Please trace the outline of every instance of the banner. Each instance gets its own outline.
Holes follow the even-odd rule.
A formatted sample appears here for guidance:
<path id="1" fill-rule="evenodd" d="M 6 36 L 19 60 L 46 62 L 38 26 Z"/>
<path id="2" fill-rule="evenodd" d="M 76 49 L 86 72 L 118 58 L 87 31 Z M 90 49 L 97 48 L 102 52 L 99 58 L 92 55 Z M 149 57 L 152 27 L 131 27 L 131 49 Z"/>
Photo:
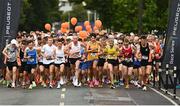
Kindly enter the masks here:
<path id="1" fill-rule="evenodd" d="M 167 34 L 166 39 L 165 47 L 164 51 L 164 55 L 162 65 L 164 69 L 166 65 L 166 64 L 170 64 L 169 65 L 172 70 L 175 65 L 178 69 L 179 71 L 180 67 L 180 0 L 170 0 L 171 2 L 170 6 L 170 10 L 168 26 Z"/>
<path id="2" fill-rule="evenodd" d="M 21 0 L 0 0 L 0 44 L 1 42 L 0 47 L 0 51 L 2 52 L 3 49 L 7 42 L 8 43 L 9 43 L 11 39 L 15 38 L 15 37 L 17 34 L 19 22 L 20 14 Z M 3 53 L 0 53 L 1 54 Z"/>

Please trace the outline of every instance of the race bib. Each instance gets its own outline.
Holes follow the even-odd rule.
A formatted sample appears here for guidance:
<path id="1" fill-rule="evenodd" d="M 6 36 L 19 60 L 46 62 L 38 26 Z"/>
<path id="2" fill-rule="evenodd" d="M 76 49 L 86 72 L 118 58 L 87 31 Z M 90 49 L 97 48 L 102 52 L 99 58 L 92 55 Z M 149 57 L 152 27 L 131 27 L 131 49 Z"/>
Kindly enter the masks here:
<path id="1" fill-rule="evenodd" d="M 62 61 L 63 59 L 63 57 L 57 57 L 57 61 Z"/>
<path id="2" fill-rule="evenodd" d="M 91 56 L 95 57 L 96 55 L 96 53 L 91 53 Z"/>
<path id="3" fill-rule="evenodd" d="M 130 62 L 132 62 L 132 58 L 125 58 L 125 61 Z"/>
<path id="4" fill-rule="evenodd" d="M 144 60 L 148 60 L 148 56 L 142 56 L 143 61 Z"/>
<path id="5" fill-rule="evenodd" d="M 35 61 L 33 60 L 35 59 L 31 57 L 29 60 L 31 62 Z"/>

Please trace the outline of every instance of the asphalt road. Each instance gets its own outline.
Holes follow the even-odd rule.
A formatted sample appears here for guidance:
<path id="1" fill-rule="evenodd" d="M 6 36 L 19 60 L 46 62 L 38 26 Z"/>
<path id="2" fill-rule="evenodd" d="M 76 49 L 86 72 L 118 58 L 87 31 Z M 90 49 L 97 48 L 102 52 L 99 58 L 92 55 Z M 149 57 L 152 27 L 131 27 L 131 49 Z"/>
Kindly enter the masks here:
<path id="1" fill-rule="evenodd" d="M 66 86 L 64 86 L 60 89 L 52 88 L 54 89 L 45 88 L 41 88 L 39 87 L 31 90 L 19 88 L 7 88 L 0 85 L 0 105 L 173 105 L 175 104 L 173 100 L 168 100 L 165 95 L 165 97 L 149 88 L 148 89 L 147 91 L 143 91 L 134 87 L 133 87 L 129 89 L 125 89 L 122 87 L 114 89 L 110 89 L 109 87 L 99 88 L 90 88 L 86 87 L 76 88 L 70 85 Z M 179 101 L 174 101 L 178 104 L 180 104 Z"/>

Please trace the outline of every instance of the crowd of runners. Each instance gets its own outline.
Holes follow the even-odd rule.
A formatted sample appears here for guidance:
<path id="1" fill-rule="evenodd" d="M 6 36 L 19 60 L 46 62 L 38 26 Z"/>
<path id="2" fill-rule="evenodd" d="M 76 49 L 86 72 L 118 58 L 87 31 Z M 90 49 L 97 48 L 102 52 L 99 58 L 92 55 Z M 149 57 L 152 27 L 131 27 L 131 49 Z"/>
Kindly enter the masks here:
<path id="1" fill-rule="evenodd" d="M 143 90 L 147 90 L 146 86 L 149 82 L 152 71 L 153 62 L 155 62 L 156 82 L 158 79 L 157 74 L 158 70 L 158 66 L 162 56 L 164 43 L 164 39 L 153 34 L 148 34 L 139 36 L 135 34 L 105 33 L 93 33 L 89 34 L 87 39 L 80 39 L 78 33 L 71 33 L 63 35 L 63 34 L 46 33 L 38 31 L 32 31 L 29 33 L 23 32 L 19 32 L 16 39 L 11 40 L 10 44 L 6 45 L 6 46 L 2 52 L 4 57 L 5 70 L 3 70 L 3 83 L 9 87 L 14 88 L 20 86 L 23 88 L 31 89 L 37 86 L 40 86 L 52 88 L 60 88 L 63 86 L 71 84 L 76 87 L 87 86 L 92 87 L 90 88 L 97 87 L 110 86 L 111 89 L 113 89 L 120 86 L 124 86 L 126 89 L 131 88 L 130 84 L 139 88 Z"/>

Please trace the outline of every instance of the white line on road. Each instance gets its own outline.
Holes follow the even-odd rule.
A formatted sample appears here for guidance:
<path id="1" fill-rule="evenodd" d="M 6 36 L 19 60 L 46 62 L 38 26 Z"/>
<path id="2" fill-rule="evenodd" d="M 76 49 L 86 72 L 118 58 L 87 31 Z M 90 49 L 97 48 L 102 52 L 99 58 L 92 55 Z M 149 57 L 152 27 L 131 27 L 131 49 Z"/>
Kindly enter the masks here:
<path id="1" fill-rule="evenodd" d="M 66 88 L 62 88 L 62 92 L 65 92 L 66 90 Z"/>
<path id="2" fill-rule="evenodd" d="M 85 96 L 84 99 L 89 100 L 103 100 L 108 101 L 106 100 L 111 101 L 132 101 L 131 98 L 127 97 L 105 97 L 91 96 Z"/>
<path id="3" fill-rule="evenodd" d="M 168 91 L 167 92 L 168 94 L 172 96 L 174 96 L 174 94 Z M 179 98 L 176 94 L 176 100 L 177 98 L 180 102 L 180 96 Z M 166 90 L 162 88 L 161 89 L 164 93 Z"/>
<path id="4" fill-rule="evenodd" d="M 64 99 L 65 98 L 65 94 L 61 94 L 61 98 Z"/>
<path id="5" fill-rule="evenodd" d="M 131 97 L 133 96 L 129 96 L 131 95 L 127 92 L 128 97 L 132 100 L 135 105 L 137 106 L 139 104 L 135 101 L 136 100 Z"/>
<path id="6" fill-rule="evenodd" d="M 157 93 L 158 94 L 162 96 L 172 103 L 173 105 L 177 106 L 179 105 L 170 98 L 160 92 L 155 89 L 150 87 L 150 89 Z"/>
<path id="7" fill-rule="evenodd" d="M 58 105 L 63 106 L 64 106 L 64 102 L 61 101 L 61 100 L 65 98 L 65 94 L 63 93 L 61 94 L 60 104 Z M 62 88 L 62 92 L 64 92 L 66 91 L 66 88 Z"/>
<path id="8" fill-rule="evenodd" d="M 64 106 L 64 102 L 60 102 L 59 106 Z"/>

